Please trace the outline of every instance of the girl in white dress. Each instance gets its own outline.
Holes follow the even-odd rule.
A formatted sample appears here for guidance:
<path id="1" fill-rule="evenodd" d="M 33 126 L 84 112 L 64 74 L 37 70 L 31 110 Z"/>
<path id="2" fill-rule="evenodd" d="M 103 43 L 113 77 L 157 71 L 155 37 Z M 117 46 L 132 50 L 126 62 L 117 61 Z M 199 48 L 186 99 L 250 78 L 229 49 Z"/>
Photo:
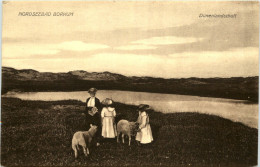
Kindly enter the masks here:
<path id="1" fill-rule="evenodd" d="M 114 138 L 118 135 L 117 134 L 115 123 L 115 119 L 116 113 L 115 108 L 112 107 L 113 102 L 112 100 L 107 98 L 102 103 L 106 106 L 102 109 L 101 113 L 102 131 L 102 136 L 105 138 Z"/>
<path id="2" fill-rule="evenodd" d="M 147 144 L 152 142 L 153 140 L 153 138 L 151 129 L 149 121 L 149 117 L 146 111 L 145 110 L 150 106 L 144 105 L 140 105 L 138 111 L 139 109 L 139 116 L 137 121 L 139 124 L 139 131 L 138 131 L 136 136 L 136 140 L 142 144 Z"/>

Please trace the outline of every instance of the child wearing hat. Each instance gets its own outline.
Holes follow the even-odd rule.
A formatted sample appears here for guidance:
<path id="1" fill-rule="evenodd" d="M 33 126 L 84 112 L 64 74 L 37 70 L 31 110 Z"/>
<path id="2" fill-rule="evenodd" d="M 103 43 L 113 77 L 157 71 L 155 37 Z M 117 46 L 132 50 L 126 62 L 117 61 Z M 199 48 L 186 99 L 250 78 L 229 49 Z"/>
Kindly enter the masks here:
<path id="1" fill-rule="evenodd" d="M 114 107 L 112 107 L 113 103 L 112 99 L 106 98 L 102 103 L 105 107 L 104 106 L 101 112 L 102 131 L 102 136 L 105 138 L 115 138 L 117 135 L 116 127 L 115 124 L 115 120 L 116 112 Z"/>
<path id="2" fill-rule="evenodd" d="M 139 131 L 137 132 L 136 139 L 137 140 L 139 144 L 147 144 L 152 142 L 153 140 L 152 132 L 151 129 L 149 119 L 149 117 L 146 111 L 148 107 L 150 106 L 141 104 L 138 108 L 139 113 L 139 117 L 138 118 L 137 123 L 139 123 Z"/>
<path id="3" fill-rule="evenodd" d="M 97 89 L 95 88 L 90 88 L 88 91 L 88 92 L 90 96 L 91 97 L 87 98 L 86 103 L 86 109 L 87 111 L 93 108 L 94 107 L 96 107 L 100 112 L 101 107 L 100 100 L 96 97 Z"/>
<path id="4" fill-rule="evenodd" d="M 88 92 L 90 95 L 90 96 L 86 101 L 85 119 L 86 121 L 86 130 L 88 130 L 89 129 L 91 124 L 94 125 L 96 125 L 98 128 L 96 135 L 93 137 L 95 138 L 97 143 L 95 144 L 98 146 L 100 145 L 101 135 L 101 123 L 100 112 L 97 111 L 100 111 L 100 105 L 101 107 L 100 101 L 99 99 L 95 97 L 97 90 L 96 88 L 90 88 L 88 91 Z"/>

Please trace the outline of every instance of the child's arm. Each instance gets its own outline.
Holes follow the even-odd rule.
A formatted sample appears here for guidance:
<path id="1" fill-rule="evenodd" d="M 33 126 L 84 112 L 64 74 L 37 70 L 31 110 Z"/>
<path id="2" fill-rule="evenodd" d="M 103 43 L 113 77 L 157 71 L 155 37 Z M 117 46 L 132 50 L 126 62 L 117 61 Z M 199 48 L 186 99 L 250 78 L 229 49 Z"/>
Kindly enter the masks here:
<path id="1" fill-rule="evenodd" d="M 146 126 L 146 122 L 147 116 L 146 114 L 142 116 L 141 117 L 141 124 L 139 125 L 139 129 L 141 129 L 145 127 Z"/>
<path id="2" fill-rule="evenodd" d="M 88 108 L 87 103 L 88 105 L 88 99 L 90 98 L 86 99 L 85 108 L 84 112 L 83 110 L 81 114 L 83 115 L 88 113 Z"/>
<path id="3" fill-rule="evenodd" d="M 116 112 L 114 108 L 113 115 L 113 123 L 115 123 Z"/>
<path id="4" fill-rule="evenodd" d="M 104 112 L 104 107 L 101 112 L 101 125 L 103 125 Z"/>
<path id="5" fill-rule="evenodd" d="M 113 112 L 113 117 L 116 117 L 116 113 L 115 108 Z"/>

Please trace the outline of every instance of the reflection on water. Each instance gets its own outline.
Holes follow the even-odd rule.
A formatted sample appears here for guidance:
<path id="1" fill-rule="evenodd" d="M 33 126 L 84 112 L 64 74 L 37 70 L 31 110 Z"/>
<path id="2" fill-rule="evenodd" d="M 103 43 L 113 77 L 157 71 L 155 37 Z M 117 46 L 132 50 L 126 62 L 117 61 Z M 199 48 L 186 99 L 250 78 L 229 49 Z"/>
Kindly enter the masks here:
<path id="1" fill-rule="evenodd" d="M 97 96 L 101 101 L 107 97 L 111 98 L 115 101 L 123 103 L 137 105 L 142 103 L 150 105 L 154 110 L 164 112 L 170 113 L 177 112 L 197 112 L 204 113 L 221 116 L 228 119 L 232 120 L 236 122 L 241 122 L 251 127 L 258 128 L 258 104 L 245 104 L 244 101 L 227 99 L 205 97 L 191 96 L 184 95 L 164 94 L 157 93 L 135 92 L 125 91 L 105 90 L 101 90 L 97 92 Z M 40 100 L 49 101 L 64 100 L 73 99 L 77 100 L 84 101 L 89 97 L 87 91 L 78 91 L 76 92 L 10 92 L 4 95 L 4 97 L 15 97 L 26 100 Z"/>

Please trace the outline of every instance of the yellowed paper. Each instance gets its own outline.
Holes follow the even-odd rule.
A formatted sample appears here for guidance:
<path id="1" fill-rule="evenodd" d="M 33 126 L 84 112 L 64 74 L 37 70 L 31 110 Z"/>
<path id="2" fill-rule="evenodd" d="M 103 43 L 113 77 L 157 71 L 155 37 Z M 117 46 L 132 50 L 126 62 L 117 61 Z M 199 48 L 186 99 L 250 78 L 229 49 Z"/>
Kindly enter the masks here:
<path id="1" fill-rule="evenodd" d="M 3 8 L 2 31 L 2 90 L 1 165 L 7 166 L 155 166 L 257 166 L 258 123 L 259 35 L 259 2 L 253 1 L 188 1 L 106 1 L 5 1 L 1 4 Z M 109 104 L 101 103 L 104 99 L 109 100 Z"/>

